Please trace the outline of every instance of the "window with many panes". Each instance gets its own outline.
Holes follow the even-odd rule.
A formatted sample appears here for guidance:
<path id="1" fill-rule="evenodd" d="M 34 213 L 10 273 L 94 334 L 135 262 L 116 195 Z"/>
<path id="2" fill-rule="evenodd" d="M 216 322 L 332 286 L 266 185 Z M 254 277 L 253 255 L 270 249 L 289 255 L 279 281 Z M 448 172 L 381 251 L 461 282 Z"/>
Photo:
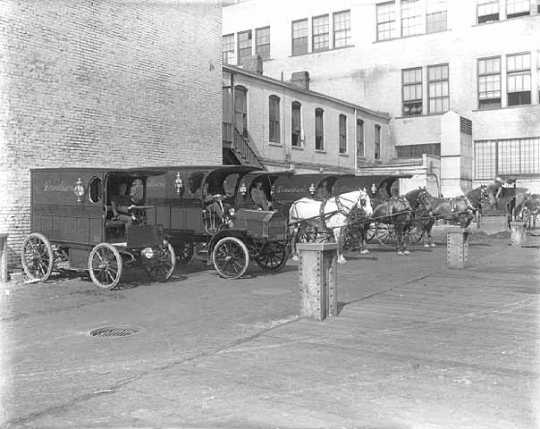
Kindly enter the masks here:
<path id="1" fill-rule="evenodd" d="M 308 18 L 300 20 L 294 21 L 292 23 L 292 55 L 299 55 L 304 54 L 308 52 Z"/>
<path id="2" fill-rule="evenodd" d="M 519 54 L 507 55 L 507 86 L 508 106 L 516 105 L 531 104 L 531 78 L 530 53 L 521 53 Z"/>
<path id="3" fill-rule="evenodd" d="M 479 109 L 501 108 L 501 80 L 500 57 L 493 57 L 491 58 L 478 59 L 478 105 Z"/>
<path id="4" fill-rule="evenodd" d="M 506 12 L 507 18 L 512 18 L 531 14 L 530 13 L 530 0 L 506 0 Z"/>
<path id="5" fill-rule="evenodd" d="M 252 33 L 251 29 L 246 31 L 240 32 L 237 34 L 238 40 L 238 64 L 242 65 L 248 59 L 252 56 Z"/>
<path id="6" fill-rule="evenodd" d="M 351 42 L 351 31 L 350 14 L 350 10 L 346 10 L 348 11 L 337 12 L 333 14 L 333 47 L 336 48 L 342 47 L 349 46 Z"/>
<path id="7" fill-rule="evenodd" d="M 302 134 L 301 111 L 301 103 L 294 101 L 291 106 L 291 145 L 294 147 L 302 147 Z"/>
<path id="8" fill-rule="evenodd" d="M 360 119 L 357 119 L 356 126 L 356 134 L 357 152 L 357 156 L 362 158 L 365 157 L 364 136 L 364 121 Z"/>
<path id="9" fill-rule="evenodd" d="M 402 70 L 402 111 L 404 116 L 421 115 L 422 113 L 422 70 L 421 66 L 416 68 L 406 69 Z"/>
<path id="10" fill-rule="evenodd" d="M 441 64 L 443 65 L 428 66 L 427 72 L 428 76 L 428 113 L 441 113 L 449 110 L 449 69 L 448 64 Z"/>
<path id="11" fill-rule="evenodd" d="M 324 150 L 324 136 L 323 109 L 317 108 L 315 111 L 315 150 L 322 151 Z"/>
<path id="12" fill-rule="evenodd" d="M 375 133 L 374 140 L 374 159 L 378 160 L 381 156 L 381 126 L 379 125 L 375 125 L 374 128 Z"/>
<path id="13" fill-rule="evenodd" d="M 257 55 L 261 56 L 262 59 L 270 59 L 270 26 L 260 28 L 255 29 L 255 51 Z"/>
<path id="14" fill-rule="evenodd" d="M 423 14 L 422 5 L 419 0 L 401 0 L 401 35 L 406 36 L 415 35 L 423 33 Z"/>
<path id="15" fill-rule="evenodd" d="M 274 95 L 269 96 L 269 142 L 280 143 L 280 98 Z"/>
<path id="16" fill-rule="evenodd" d="M 339 118 L 339 154 L 343 154 L 347 152 L 347 119 L 346 115 L 340 113 Z"/>
<path id="17" fill-rule="evenodd" d="M 474 175 L 475 179 L 492 179 L 500 175 L 528 175 L 540 173 L 540 138 L 535 137 L 531 138 L 480 141 L 474 142 Z"/>
<path id="18" fill-rule="evenodd" d="M 397 37 L 396 25 L 395 10 L 395 1 L 390 2 L 382 3 L 376 5 L 377 25 L 377 39 L 378 41 L 391 39 Z"/>
<path id="19" fill-rule="evenodd" d="M 477 5 L 477 22 L 481 23 L 499 20 L 499 0 L 478 0 Z"/>
<path id="20" fill-rule="evenodd" d="M 323 16 L 313 17 L 312 20 L 312 51 L 314 52 L 321 51 L 329 49 L 329 15 L 321 15 Z"/>
<path id="21" fill-rule="evenodd" d="M 427 0 L 426 23 L 426 32 L 429 33 L 443 31 L 447 29 L 447 0 Z"/>
<path id="22" fill-rule="evenodd" d="M 540 14 L 540 0 L 537 0 L 537 13 Z"/>
<path id="23" fill-rule="evenodd" d="M 234 51 L 234 34 L 230 34 L 222 36 L 222 44 L 223 64 L 235 64 Z"/>

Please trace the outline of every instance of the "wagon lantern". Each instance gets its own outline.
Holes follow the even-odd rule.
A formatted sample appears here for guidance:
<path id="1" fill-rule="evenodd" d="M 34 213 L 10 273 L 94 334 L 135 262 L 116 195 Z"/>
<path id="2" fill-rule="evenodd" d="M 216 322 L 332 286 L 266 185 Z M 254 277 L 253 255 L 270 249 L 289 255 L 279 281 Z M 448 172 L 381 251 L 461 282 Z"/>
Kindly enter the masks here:
<path id="1" fill-rule="evenodd" d="M 311 183 L 308 190 L 309 190 L 310 195 L 314 196 L 316 189 L 314 183 Z"/>
<path id="2" fill-rule="evenodd" d="M 273 196 L 274 196 L 275 192 L 275 185 L 273 185 L 271 186 L 270 195 Z"/>
<path id="3" fill-rule="evenodd" d="M 83 184 L 81 178 L 78 178 L 74 187 L 73 190 L 74 193 L 77 198 L 77 202 L 79 203 L 82 202 L 82 199 L 85 193 L 85 189 Z"/>
<path id="4" fill-rule="evenodd" d="M 184 187 L 182 179 L 179 172 L 177 172 L 174 184 L 175 184 L 175 190 L 177 194 L 177 195 L 181 196 L 183 192 Z"/>
<path id="5" fill-rule="evenodd" d="M 247 192 L 247 188 L 244 182 L 242 182 L 239 188 L 239 192 L 240 192 L 244 198 Z"/>

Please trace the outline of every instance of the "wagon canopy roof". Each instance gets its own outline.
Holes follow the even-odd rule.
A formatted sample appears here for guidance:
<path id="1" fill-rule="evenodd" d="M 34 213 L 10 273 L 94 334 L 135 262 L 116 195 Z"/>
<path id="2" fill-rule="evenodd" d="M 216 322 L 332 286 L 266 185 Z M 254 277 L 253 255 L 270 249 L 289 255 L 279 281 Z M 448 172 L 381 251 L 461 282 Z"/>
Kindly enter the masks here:
<path id="1" fill-rule="evenodd" d="M 413 175 L 365 175 L 361 176 L 351 175 L 344 175 L 342 176 L 338 176 L 334 186 L 339 189 L 343 188 L 344 189 L 349 187 L 360 188 L 365 187 L 368 191 L 372 184 L 376 185 L 377 189 L 383 186 L 387 186 L 392 183 L 396 180 L 402 178 L 411 178 Z"/>

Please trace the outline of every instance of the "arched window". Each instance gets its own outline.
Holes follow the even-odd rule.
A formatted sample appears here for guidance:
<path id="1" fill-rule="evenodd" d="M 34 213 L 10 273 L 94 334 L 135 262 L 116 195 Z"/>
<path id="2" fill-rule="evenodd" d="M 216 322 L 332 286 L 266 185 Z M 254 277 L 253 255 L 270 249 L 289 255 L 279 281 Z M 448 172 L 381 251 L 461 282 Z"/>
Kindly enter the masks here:
<path id="1" fill-rule="evenodd" d="M 324 132 L 323 113 L 323 109 L 319 108 L 315 108 L 315 150 L 320 151 L 324 151 Z"/>
<path id="2" fill-rule="evenodd" d="M 340 113 L 339 118 L 339 154 L 343 154 L 347 152 L 347 119 L 346 115 Z"/>
<path id="3" fill-rule="evenodd" d="M 302 147 L 302 134 L 301 111 L 301 103 L 294 101 L 291 107 L 291 145 L 294 147 Z"/>
<path id="4" fill-rule="evenodd" d="M 269 142 L 280 143 L 280 98 L 274 95 L 269 96 Z"/>
<path id="5" fill-rule="evenodd" d="M 101 200 L 102 196 L 102 182 L 100 178 L 98 177 L 92 177 L 90 180 L 89 184 L 89 188 L 88 197 L 90 201 L 90 202 L 95 203 L 99 202 Z"/>

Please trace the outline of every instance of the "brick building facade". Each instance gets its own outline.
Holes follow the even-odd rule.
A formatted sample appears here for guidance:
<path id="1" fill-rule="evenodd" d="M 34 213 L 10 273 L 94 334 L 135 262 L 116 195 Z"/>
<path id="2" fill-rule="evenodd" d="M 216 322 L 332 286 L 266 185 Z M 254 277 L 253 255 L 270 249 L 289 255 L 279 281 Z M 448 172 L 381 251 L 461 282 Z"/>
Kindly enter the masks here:
<path id="1" fill-rule="evenodd" d="M 390 113 L 396 160 L 420 159 L 424 153 L 434 157 L 444 154 L 443 115 L 451 110 L 472 121 L 471 169 L 463 179 L 471 186 L 491 181 L 496 175 L 517 178 L 519 185 L 540 193 L 540 0 L 334 0 L 301 0 L 293 2 L 282 0 L 251 0 L 238 2 L 223 9 L 223 53 L 225 62 L 241 65 L 254 52 L 265 58 L 264 69 L 268 76 L 287 80 L 293 72 L 306 69 L 310 73 L 312 89 L 377 110 Z M 446 171 L 443 165 L 443 174 L 452 177 L 458 172 Z"/>
<path id="2" fill-rule="evenodd" d="M 128 167 L 170 164 L 222 164 L 221 133 L 221 7 L 218 1 L 191 2 L 174 0 L 153 1 L 22 1 L 8 0 L 3 2 L 0 30 L 0 231 L 9 233 L 9 260 L 15 263 L 19 246 L 30 228 L 29 209 L 30 199 L 29 168 L 79 166 Z"/>

